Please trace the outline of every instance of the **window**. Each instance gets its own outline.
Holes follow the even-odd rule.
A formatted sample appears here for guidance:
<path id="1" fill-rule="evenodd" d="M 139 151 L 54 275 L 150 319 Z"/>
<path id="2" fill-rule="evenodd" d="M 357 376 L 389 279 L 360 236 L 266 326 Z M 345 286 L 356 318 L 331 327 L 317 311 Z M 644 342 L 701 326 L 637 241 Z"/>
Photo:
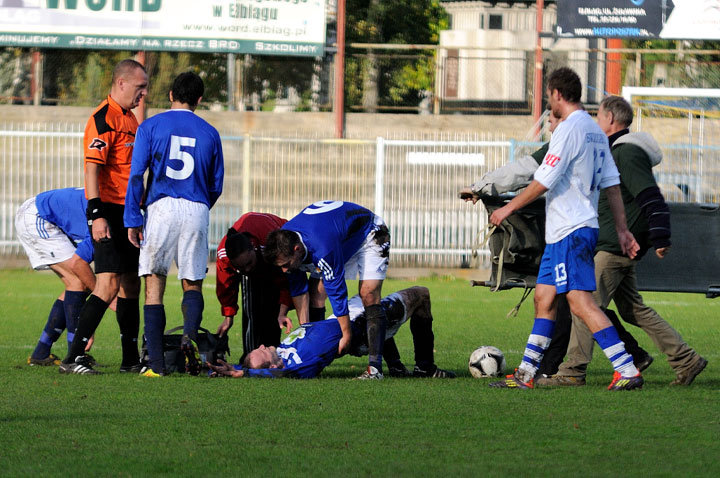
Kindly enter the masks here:
<path id="1" fill-rule="evenodd" d="M 500 30 L 503 28 L 502 21 L 502 15 L 500 14 L 489 14 L 488 23 L 488 28 L 492 30 Z"/>
<path id="2" fill-rule="evenodd" d="M 485 28 L 484 23 L 484 14 L 481 13 L 479 16 L 479 29 L 483 29 Z"/>

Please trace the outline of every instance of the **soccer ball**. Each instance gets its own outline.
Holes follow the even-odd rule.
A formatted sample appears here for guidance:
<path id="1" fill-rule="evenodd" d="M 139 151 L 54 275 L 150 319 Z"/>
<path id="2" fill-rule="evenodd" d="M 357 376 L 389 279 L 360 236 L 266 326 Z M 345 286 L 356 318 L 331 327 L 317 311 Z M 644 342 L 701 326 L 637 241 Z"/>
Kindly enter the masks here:
<path id="1" fill-rule="evenodd" d="M 504 374 L 506 366 L 505 357 L 501 350 L 493 346 L 481 346 L 472 352 L 470 356 L 468 365 L 471 375 L 476 378 L 487 377 L 498 377 Z"/>

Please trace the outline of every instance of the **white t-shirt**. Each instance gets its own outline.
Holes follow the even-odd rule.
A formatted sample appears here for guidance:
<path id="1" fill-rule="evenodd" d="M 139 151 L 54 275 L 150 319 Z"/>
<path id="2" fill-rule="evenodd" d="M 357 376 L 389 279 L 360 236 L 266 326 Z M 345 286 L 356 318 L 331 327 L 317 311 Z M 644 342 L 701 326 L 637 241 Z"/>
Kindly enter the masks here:
<path id="1" fill-rule="evenodd" d="M 612 158 L 606 135 L 585 110 L 577 110 L 569 115 L 555 130 L 551 139 L 548 152 L 539 168 L 535 171 L 534 178 L 549 190 L 546 195 L 546 228 L 545 239 L 548 244 L 558 242 L 575 230 L 584 227 L 599 228 L 597 210 L 600 190 L 620 183 L 618 171 Z"/>

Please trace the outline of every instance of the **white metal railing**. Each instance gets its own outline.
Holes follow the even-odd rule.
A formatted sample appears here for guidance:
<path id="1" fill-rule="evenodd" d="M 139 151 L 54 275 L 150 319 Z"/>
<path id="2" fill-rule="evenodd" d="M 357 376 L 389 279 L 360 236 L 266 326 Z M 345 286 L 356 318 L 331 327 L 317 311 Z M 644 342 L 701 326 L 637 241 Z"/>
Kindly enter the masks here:
<path id="1" fill-rule="evenodd" d="M 307 137 L 259 137 L 225 133 L 222 137 L 225 159 L 225 182 L 223 195 L 211 212 L 210 238 L 213 246 L 241 214 L 248 211 L 270 212 L 289 219 L 311 202 L 326 199 L 340 199 L 356 202 L 372 209 L 383 217 L 391 230 L 393 264 L 438 267 L 468 266 L 478 233 L 486 225 L 486 214 L 480 205 L 474 206 L 457 199 L 457 191 L 473 182 L 483 174 L 537 148 L 540 143 L 519 141 L 490 134 L 345 140 Z M 82 185 L 82 124 L 15 123 L 0 125 L 0 161 L 3 173 L 0 180 L 0 254 L 23 254 L 14 233 L 14 213 L 24 200 L 45 190 Z M 669 200 L 717 202 L 716 191 L 720 190 L 720 174 L 706 165 L 699 175 L 698 163 L 716 164 L 719 151 L 716 145 L 663 145 L 666 159 L 656 172 L 660 181 L 678 185 L 679 194 Z M 479 252 L 486 266 L 488 251 Z"/>

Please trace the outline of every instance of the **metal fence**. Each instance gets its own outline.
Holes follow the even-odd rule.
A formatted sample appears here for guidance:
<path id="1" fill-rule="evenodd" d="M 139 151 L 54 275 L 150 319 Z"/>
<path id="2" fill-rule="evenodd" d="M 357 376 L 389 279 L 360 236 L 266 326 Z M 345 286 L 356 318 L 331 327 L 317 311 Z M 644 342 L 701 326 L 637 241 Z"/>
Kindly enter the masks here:
<path id="1" fill-rule="evenodd" d="M 457 198 L 457 191 L 481 175 L 507 161 L 511 150 L 511 141 L 484 135 L 462 138 L 408 139 L 378 138 L 371 140 L 341 140 L 317 138 L 259 137 L 235 135 L 222 135 L 226 170 L 223 195 L 211 212 L 210 238 L 213 247 L 241 214 L 248 211 L 270 212 L 289 219 L 310 203 L 325 199 L 341 199 L 356 202 L 372 209 L 385 218 L 393 237 L 393 260 L 395 265 L 441 266 L 451 267 L 469 265 L 473 242 L 486 219 L 481 207 L 472 208 Z M 62 123 L 47 124 L 0 124 L 0 160 L 4 173 L 0 180 L 0 254 L 22 254 L 13 226 L 15 212 L 25 199 L 48 189 L 83 185 L 81 144 L 83 125 Z"/>
<path id="2" fill-rule="evenodd" d="M 239 216 L 246 211 L 270 212 L 289 219 L 310 203 L 326 199 L 339 199 L 356 202 L 372 209 L 382 216 L 390 227 L 393 239 L 392 258 L 396 266 L 465 267 L 473 266 L 472 249 L 479 243 L 478 234 L 486 224 L 486 213 L 480 205 L 474 207 L 457 199 L 457 191 L 485 173 L 537 148 L 541 143 L 506 138 L 489 133 L 469 135 L 444 135 L 345 140 L 304 137 L 260 137 L 226 134 L 222 136 L 226 169 L 223 195 L 211 212 L 210 238 L 214 246 Z M 24 200 L 45 190 L 82 185 L 82 124 L 56 123 L 0 123 L 0 161 L 3 173 L 0 178 L 0 254 L 22 254 L 14 232 L 14 213 Z M 692 118 L 689 125 L 676 117 L 677 128 L 702 126 L 705 135 L 690 135 L 688 141 L 677 140 L 661 145 L 666 159 L 655 172 L 662 183 L 677 194 L 668 199 L 686 202 L 720 202 L 717 193 L 720 189 L 720 148 L 714 133 L 720 120 Z M 673 119 L 646 117 L 638 124 L 651 129 L 656 121 L 668 122 Z M 488 266 L 488 251 L 483 249 L 476 264 Z M 667 122 L 658 126 L 667 129 Z"/>

